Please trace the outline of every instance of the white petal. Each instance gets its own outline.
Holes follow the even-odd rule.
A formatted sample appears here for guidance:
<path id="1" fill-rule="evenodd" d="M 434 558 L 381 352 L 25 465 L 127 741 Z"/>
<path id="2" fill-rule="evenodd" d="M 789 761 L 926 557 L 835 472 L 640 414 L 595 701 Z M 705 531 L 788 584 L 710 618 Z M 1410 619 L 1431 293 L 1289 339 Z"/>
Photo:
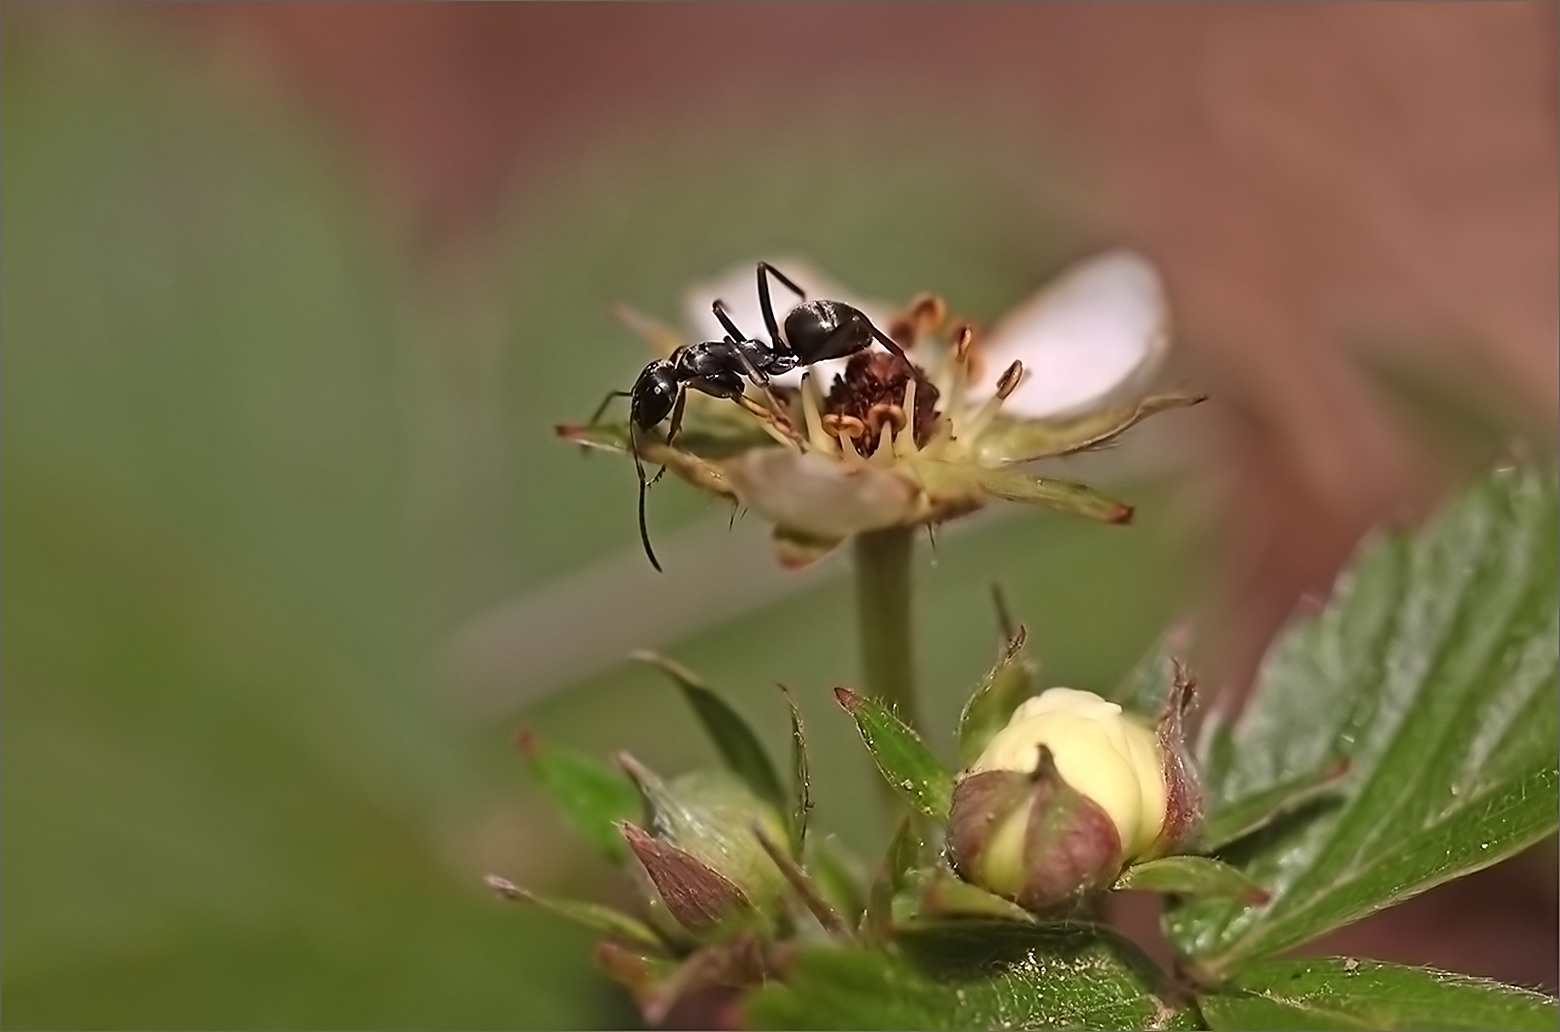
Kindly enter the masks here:
<path id="1" fill-rule="evenodd" d="M 905 523 L 918 512 L 918 490 L 902 477 L 864 463 L 852 465 L 810 454 L 801 454 L 787 448 L 760 448 L 749 451 L 723 465 L 726 473 L 741 502 L 762 518 L 786 528 L 826 538 L 843 538 L 859 532 Z"/>
<path id="2" fill-rule="evenodd" d="M 1004 414 L 1033 419 L 1071 414 L 1094 406 L 1130 383 L 1142 382 L 1156 372 L 1168 349 L 1168 312 L 1163 284 L 1155 267 L 1141 254 L 1117 249 L 1079 264 L 1002 318 L 980 346 L 989 382 L 970 385 L 969 396 L 975 402 L 995 394 L 995 377 L 1015 359 L 1024 362 L 1024 379 L 1004 404 Z"/>
<path id="3" fill-rule="evenodd" d="M 712 305 L 716 299 L 724 300 L 729 316 L 744 335 L 768 342 L 769 337 L 758 302 L 757 258 L 695 285 L 686 292 L 684 300 L 685 318 L 692 337 L 698 340 L 721 340 L 726 332 L 713 314 Z M 881 301 L 861 298 L 806 261 L 796 257 L 781 256 L 767 260 L 806 292 L 808 299 L 827 299 L 845 302 L 863 311 L 875 325 L 885 329 L 894 307 Z M 770 282 L 772 304 L 777 323 L 783 327 L 785 317 L 801 300 L 790 289 L 771 277 Z M 812 366 L 826 393 L 836 374 L 843 373 L 849 359 L 837 359 Z M 780 385 L 798 387 L 803 370 L 799 369 L 775 379 Z M 872 349 L 883 350 L 881 345 L 874 343 Z"/>

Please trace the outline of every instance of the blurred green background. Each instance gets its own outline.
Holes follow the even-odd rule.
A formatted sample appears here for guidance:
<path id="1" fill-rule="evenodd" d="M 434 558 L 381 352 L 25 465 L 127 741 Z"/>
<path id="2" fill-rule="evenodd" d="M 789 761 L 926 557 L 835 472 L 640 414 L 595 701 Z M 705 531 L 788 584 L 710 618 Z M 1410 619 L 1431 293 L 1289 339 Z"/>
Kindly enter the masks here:
<path id="1" fill-rule="evenodd" d="M 868 767 L 828 688 L 855 679 L 847 569 L 837 559 L 800 577 L 775 570 L 760 526 L 675 483 L 652 495 L 651 522 L 668 574 L 656 577 L 638 552 L 630 468 L 560 445 L 551 427 L 586 416 L 605 390 L 626 385 L 646 358 L 638 341 L 607 314 L 620 301 L 676 323 L 686 285 L 758 256 L 805 255 L 864 293 L 899 298 L 934 288 L 961 314 L 988 322 L 1107 236 L 1083 209 L 1069 150 L 1043 148 L 1013 112 L 979 117 L 951 95 L 866 90 L 835 103 L 683 118 L 605 118 L 529 162 L 489 217 L 457 246 L 431 245 L 411 205 L 335 118 L 283 88 L 246 49 L 208 45 L 153 18 L 81 8 L 62 13 L 7 5 L 0 48 L 0 464 L 3 695 L 0 1021 L 6 1028 L 607 1027 L 638 1024 L 629 1002 L 590 968 L 588 938 L 544 915 L 492 899 L 480 880 L 489 871 L 550 891 L 622 899 L 624 888 L 532 793 L 509 741 L 517 725 L 601 754 L 624 748 L 667 773 L 713 758 L 671 688 L 619 656 L 653 645 L 735 697 L 778 745 L 786 732 L 775 680 L 797 690 L 813 744 L 821 823 L 857 846 L 875 841 Z M 1221 399 L 1091 468 L 1139 508 L 1131 530 L 1001 509 L 960 523 L 919 552 L 917 618 L 928 724 L 944 727 L 997 646 L 988 587 L 999 576 L 1054 682 L 1090 687 L 1120 676 L 1168 622 L 1206 609 L 1228 583 L 1277 571 L 1267 610 L 1277 620 L 1309 577 L 1325 577 L 1364 522 L 1353 510 L 1307 538 L 1271 528 L 1325 522 L 1306 498 L 1212 481 L 1209 467 L 1279 468 L 1248 442 L 1289 447 L 1249 382 L 1205 356 L 1182 374 Z M 673 19 L 676 5 L 524 5 L 514 34 L 539 66 L 568 19 Z M 1454 420 L 1440 395 L 1410 406 L 1473 466 L 1504 445 L 1506 426 L 1477 405 Z M 377 60 L 372 27 L 349 5 L 260 5 L 319 25 L 332 61 Z M 609 74 L 613 53 L 563 49 L 558 81 Z M 419 52 L 438 53 L 435 5 L 400 5 Z M 1522 883 L 1553 906 L 1553 852 Z M 1509 914 L 1467 942 L 1522 941 Z M 1205 446 L 1193 423 L 1235 429 L 1223 452 Z M 929 21 L 915 30 L 940 41 L 937 5 L 914 5 Z M 465 25 L 475 65 L 487 26 Z M 1421 960 L 1384 939 L 1374 956 Z M 1237 554 L 1235 528 L 1262 545 Z M 1536 911 L 1513 889 L 1512 914 Z M 517 111 L 552 103 L 524 93 Z"/>
<path id="2" fill-rule="evenodd" d="M 849 598 L 838 561 L 802 581 L 772 572 L 760 527 L 726 528 L 726 510 L 677 485 L 654 493 L 654 523 L 681 574 L 657 579 L 636 552 L 631 471 L 556 444 L 550 426 L 583 415 L 643 362 L 637 341 L 605 314 L 620 299 L 675 321 L 684 284 L 757 254 L 802 252 L 890 297 L 935 285 L 962 311 L 989 319 L 1077 251 L 1064 221 L 1004 181 L 1001 161 L 968 163 L 955 146 L 924 147 L 892 125 L 839 127 L 867 142 L 851 165 L 810 161 L 802 132 L 691 152 L 689 142 L 626 132 L 518 200 L 483 251 L 493 268 L 451 282 L 414 273 L 407 242 L 379 216 L 351 159 L 318 121 L 237 77 L 212 75 L 174 42 L 144 30 L 69 31 L 8 16 L 3 50 L 4 846 L 4 1020 L 6 1027 L 595 1027 L 634 1022 L 633 1010 L 588 967 L 588 941 L 545 916 L 494 901 L 479 882 L 488 869 L 555 891 L 621 893 L 532 794 L 508 740 L 517 722 L 599 752 L 625 748 L 670 771 L 710 759 L 691 720 L 659 678 L 614 656 L 656 644 L 729 690 L 782 741 L 776 679 L 798 689 L 816 742 L 823 821 L 869 845 L 867 768 L 826 689 L 854 677 Z M 1118 675 L 1187 598 L 1195 520 L 1174 517 L 1170 493 L 1135 482 L 1143 521 L 1131 533 L 1024 513 L 944 535 L 921 573 L 918 617 L 932 716 L 945 720 L 996 648 L 988 581 L 997 570 L 1057 678 L 1081 684 Z M 677 594 L 677 622 L 631 629 Z"/>

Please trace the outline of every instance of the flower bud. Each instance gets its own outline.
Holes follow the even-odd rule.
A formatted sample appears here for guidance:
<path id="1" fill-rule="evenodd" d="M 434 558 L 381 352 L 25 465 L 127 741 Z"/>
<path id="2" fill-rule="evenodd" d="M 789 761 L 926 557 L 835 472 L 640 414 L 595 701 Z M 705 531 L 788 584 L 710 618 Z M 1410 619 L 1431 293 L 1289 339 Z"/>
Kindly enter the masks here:
<path id="1" fill-rule="evenodd" d="M 659 903 L 684 931 L 705 940 L 739 927 L 768 927 L 783 900 L 785 879 L 754 833 L 757 824 L 773 842 L 788 842 L 785 826 L 773 809 L 757 798 L 747 786 L 724 770 L 696 771 L 667 783 L 626 755 L 617 760 L 637 785 L 645 802 L 648 830 L 624 821 L 619 830 L 642 868 L 653 895 L 651 913 L 655 917 Z"/>
<path id="2" fill-rule="evenodd" d="M 1094 693 L 1055 687 L 1019 705 L 1006 726 L 994 736 L 955 788 L 949 831 L 950 855 L 956 870 L 968 881 L 1034 910 L 1082 891 L 1109 886 L 1127 864 L 1166 853 L 1188 839 L 1201 812 L 1195 776 L 1180 741 L 1184 694 L 1175 695 L 1157 732 Z"/>
<path id="3" fill-rule="evenodd" d="M 969 772 L 954 789 L 948 836 L 950 859 L 955 870 L 967 881 L 1034 911 L 1088 889 L 1106 887 L 1121 868 L 1121 838 L 1109 815 L 1090 799 L 1070 787 L 1059 775 L 1051 749 L 1041 744 L 1032 773 L 998 770 Z"/>

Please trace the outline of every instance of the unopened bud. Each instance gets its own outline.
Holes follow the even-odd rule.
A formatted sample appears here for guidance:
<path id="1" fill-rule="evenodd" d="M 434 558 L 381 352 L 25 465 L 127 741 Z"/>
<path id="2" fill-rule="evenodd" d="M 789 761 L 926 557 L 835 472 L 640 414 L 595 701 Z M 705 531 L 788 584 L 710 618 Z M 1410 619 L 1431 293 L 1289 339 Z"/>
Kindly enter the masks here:
<path id="1" fill-rule="evenodd" d="M 1182 740 L 1181 716 L 1190 687 L 1175 694 L 1157 731 L 1094 693 L 1055 687 L 1019 705 L 1005 728 L 998 732 L 956 786 L 949 829 L 950 850 L 955 868 L 967 880 L 1033 910 L 1086 890 L 1109 886 L 1127 864 L 1169 852 L 1189 839 L 1200 819 L 1201 794 Z"/>
<path id="2" fill-rule="evenodd" d="M 1051 749 L 1041 745 L 1032 773 L 998 770 L 971 773 L 962 778 L 954 791 L 948 835 L 950 858 L 956 871 L 967 881 L 1034 911 L 1089 889 L 1101 888 L 1113 881 L 1121 866 L 1121 840 L 1111 817 L 1093 801 L 1070 787 L 1059 775 Z"/>
<path id="3" fill-rule="evenodd" d="M 754 833 L 754 826 L 762 827 L 772 842 L 789 842 L 783 822 L 773 808 L 761 801 L 744 783 L 724 770 L 695 771 L 666 784 L 635 760 L 623 754 L 617 760 L 639 789 L 646 806 L 646 829 L 624 822 L 619 828 L 662 904 L 684 929 L 702 939 L 739 927 L 767 927 L 785 892 L 785 879 Z"/>

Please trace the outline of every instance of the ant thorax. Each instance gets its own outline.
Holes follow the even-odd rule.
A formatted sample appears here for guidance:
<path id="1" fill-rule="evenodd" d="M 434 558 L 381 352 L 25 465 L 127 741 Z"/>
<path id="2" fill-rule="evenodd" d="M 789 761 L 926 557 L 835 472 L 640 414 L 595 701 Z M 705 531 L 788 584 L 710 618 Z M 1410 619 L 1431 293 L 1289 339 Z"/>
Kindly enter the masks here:
<path id="1" fill-rule="evenodd" d="M 922 447 L 933 437 L 939 417 L 937 406 L 939 391 L 920 369 L 886 352 L 868 351 L 851 357 L 844 373 L 836 376 L 823 405 L 822 422 L 830 433 L 850 435 L 863 455 L 873 454 L 882 438 L 882 426 L 886 421 L 896 435 L 907 425 L 907 415 L 904 408 L 907 385 L 913 375 L 916 384 L 913 419 L 915 442 Z"/>

